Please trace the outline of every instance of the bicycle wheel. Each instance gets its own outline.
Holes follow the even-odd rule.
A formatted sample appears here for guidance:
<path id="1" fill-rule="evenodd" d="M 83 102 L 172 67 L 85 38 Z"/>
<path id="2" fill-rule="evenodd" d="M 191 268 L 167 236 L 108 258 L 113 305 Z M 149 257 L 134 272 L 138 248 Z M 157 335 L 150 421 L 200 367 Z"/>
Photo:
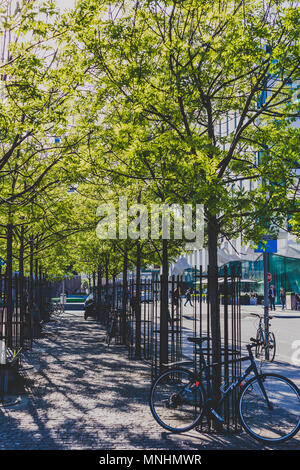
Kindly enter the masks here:
<path id="1" fill-rule="evenodd" d="M 300 425 L 300 393 L 298 388 L 293 382 L 286 378 L 277 374 L 263 374 L 259 376 L 261 379 L 269 400 L 273 409 L 269 408 L 258 381 L 256 377 L 247 382 L 241 392 L 239 403 L 239 411 L 242 425 L 247 432 L 253 437 L 261 441 L 273 443 L 282 442 L 292 437 L 299 431 Z"/>
<path id="2" fill-rule="evenodd" d="M 270 332 L 268 335 L 268 339 L 267 346 L 269 353 L 269 361 L 271 362 L 274 360 L 276 352 L 276 342 L 275 338 L 274 333 Z"/>
<path id="3" fill-rule="evenodd" d="M 107 331 L 106 340 L 107 345 L 109 346 L 112 339 L 114 335 L 115 324 L 115 320 L 112 320 L 108 327 Z"/>
<path id="4" fill-rule="evenodd" d="M 162 374 L 154 383 L 150 392 L 150 409 L 155 419 L 161 426 L 170 431 L 178 433 L 187 431 L 193 428 L 200 419 L 203 411 L 204 397 L 203 389 L 195 376 L 191 371 L 184 369 L 170 369 Z"/>

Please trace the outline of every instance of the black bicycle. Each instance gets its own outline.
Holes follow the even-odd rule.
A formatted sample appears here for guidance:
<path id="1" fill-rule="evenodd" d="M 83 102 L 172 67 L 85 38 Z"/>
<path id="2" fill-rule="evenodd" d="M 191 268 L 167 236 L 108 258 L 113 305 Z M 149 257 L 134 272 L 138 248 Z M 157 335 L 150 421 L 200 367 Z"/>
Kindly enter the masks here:
<path id="1" fill-rule="evenodd" d="M 275 357 L 276 351 L 276 342 L 274 333 L 269 331 L 266 339 L 264 324 L 264 316 L 260 315 L 256 313 L 251 313 L 251 315 L 259 318 L 259 322 L 257 330 L 256 338 L 257 342 L 255 353 L 256 359 L 262 356 L 266 358 L 267 356 L 269 359 L 269 361 L 273 361 Z M 268 317 L 268 325 L 271 326 L 269 320 L 273 318 L 270 314 Z M 268 350 L 268 355 L 266 354 Z"/>
<path id="2" fill-rule="evenodd" d="M 150 391 L 150 408 L 155 419 L 163 428 L 176 433 L 185 432 L 199 425 L 204 416 L 210 416 L 221 423 L 224 422 L 221 411 L 224 400 L 236 389 L 240 389 L 238 401 L 238 413 L 243 427 L 252 437 L 264 442 L 273 443 L 283 442 L 292 437 L 300 430 L 300 392 L 298 388 L 292 381 L 285 377 L 274 373 L 265 373 L 259 374 L 252 351 L 257 345 L 257 341 L 251 337 L 252 344 L 247 344 L 248 356 L 228 361 L 229 363 L 241 361 L 250 361 L 250 365 L 238 379 L 224 388 L 222 386 L 222 398 L 218 403 L 214 403 L 209 371 L 201 344 L 209 338 L 202 338 L 188 338 L 189 341 L 193 342 L 199 346 L 200 360 L 201 364 L 200 371 L 196 373 L 190 370 L 178 367 L 167 370 L 157 378 Z M 245 382 L 245 378 L 253 371 L 254 376 Z"/>
<path id="3" fill-rule="evenodd" d="M 64 304 L 62 304 L 59 302 L 55 302 L 51 307 L 51 314 L 58 316 L 59 315 L 63 314 L 65 310 Z"/>
<path id="4" fill-rule="evenodd" d="M 106 341 L 107 345 L 109 346 L 113 337 L 116 337 L 117 333 L 117 327 L 118 311 L 119 310 L 115 309 L 111 312 L 107 328 Z"/>

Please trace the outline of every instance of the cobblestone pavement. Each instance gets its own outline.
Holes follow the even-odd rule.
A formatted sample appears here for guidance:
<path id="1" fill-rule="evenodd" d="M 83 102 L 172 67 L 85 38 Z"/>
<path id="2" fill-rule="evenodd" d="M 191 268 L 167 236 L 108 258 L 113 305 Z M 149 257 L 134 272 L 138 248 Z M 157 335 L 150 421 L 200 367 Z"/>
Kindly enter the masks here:
<path id="1" fill-rule="evenodd" d="M 104 342 L 105 335 L 101 326 L 93 320 L 83 321 L 83 312 L 67 312 L 55 320 L 47 324 L 43 338 L 34 341 L 33 351 L 29 352 L 25 366 L 31 363 L 34 367 L 24 371 L 25 388 L 20 405 L 0 408 L 0 449 L 183 449 L 193 450 L 210 449 L 260 449 L 261 445 L 250 438 L 243 432 L 236 435 L 224 433 L 220 435 L 201 434 L 194 430 L 183 435 L 174 435 L 163 430 L 152 418 L 148 404 L 148 395 L 150 383 L 148 364 L 132 361 L 128 362 L 125 347 L 114 345 L 107 347 Z M 299 435 L 279 448 L 285 449 L 300 449 L 300 437 Z"/>

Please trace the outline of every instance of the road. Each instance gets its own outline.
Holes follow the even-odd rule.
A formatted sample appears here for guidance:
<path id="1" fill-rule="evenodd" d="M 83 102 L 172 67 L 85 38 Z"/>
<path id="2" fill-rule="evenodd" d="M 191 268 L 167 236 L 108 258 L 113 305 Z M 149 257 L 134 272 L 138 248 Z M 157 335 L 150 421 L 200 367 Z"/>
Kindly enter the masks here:
<path id="1" fill-rule="evenodd" d="M 263 363 L 263 371 L 269 370 L 285 375 L 295 381 L 300 388 L 300 376 L 299 372 L 300 366 L 300 312 L 292 311 L 286 311 L 282 312 L 281 309 L 277 309 L 272 315 L 270 330 L 274 332 L 277 346 L 276 355 L 274 363 Z M 258 324 L 258 318 L 251 315 L 251 313 L 257 313 L 262 314 L 262 308 L 254 306 L 241 306 L 241 337 L 243 354 L 244 352 L 246 356 L 246 351 L 245 347 L 251 337 L 256 337 L 256 333 Z M 193 345 L 187 341 L 188 336 L 193 336 L 193 326 L 194 318 L 193 309 L 189 306 L 183 307 L 183 349 L 185 357 L 193 357 Z M 207 330 L 207 321 L 204 303 L 203 308 L 202 326 L 204 334 Z M 221 307 L 221 324 L 223 319 L 223 313 Z"/>
<path id="2" fill-rule="evenodd" d="M 300 364 L 300 312 L 289 313 L 288 311 L 283 312 L 279 311 L 272 312 L 273 318 L 271 321 L 270 331 L 274 333 L 276 340 L 276 360 L 296 365 L 296 358 L 299 366 Z M 242 338 L 245 342 L 251 336 L 255 336 L 258 321 L 255 317 L 247 316 L 242 319 Z"/>
<path id="3" fill-rule="evenodd" d="M 150 386 L 150 366 L 146 361 L 128 360 L 128 352 L 126 347 L 113 344 L 109 347 L 104 343 L 106 332 L 100 324 L 91 319 L 84 321 L 82 311 L 67 311 L 45 326 L 42 338 L 34 340 L 32 351 L 28 351 L 24 360 L 25 368 L 23 372 L 25 389 L 22 393 L 22 400 L 19 405 L 0 408 L 0 450 L 26 450 L 115 449 L 123 451 L 133 449 L 201 450 L 206 449 L 299 449 L 300 433 L 286 443 L 275 446 L 263 445 L 250 437 L 245 432 L 230 433 L 225 430 L 221 434 L 200 432 L 195 429 L 183 434 L 173 434 L 164 430 L 153 419 L 148 402 Z"/>

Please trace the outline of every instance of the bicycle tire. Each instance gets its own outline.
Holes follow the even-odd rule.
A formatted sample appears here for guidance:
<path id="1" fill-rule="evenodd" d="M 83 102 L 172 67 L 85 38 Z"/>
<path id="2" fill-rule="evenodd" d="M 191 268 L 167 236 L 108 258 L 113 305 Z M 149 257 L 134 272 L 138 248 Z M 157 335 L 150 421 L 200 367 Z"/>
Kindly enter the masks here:
<path id="1" fill-rule="evenodd" d="M 242 426 L 247 433 L 260 442 L 271 443 L 277 443 L 284 442 L 291 438 L 299 432 L 300 426 L 300 392 L 297 386 L 289 379 L 278 374 L 268 373 L 259 375 L 263 382 L 267 395 L 274 407 L 271 411 L 266 402 L 259 385 L 257 377 L 254 377 L 247 382 L 242 389 L 239 400 L 239 414 Z"/>
<path id="2" fill-rule="evenodd" d="M 269 361 L 271 362 L 274 360 L 276 352 L 276 343 L 275 336 L 273 332 L 269 332 L 268 336 L 268 340 L 267 345 L 269 346 L 267 346 L 269 350 Z"/>
<path id="3" fill-rule="evenodd" d="M 110 324 L 107 330 L 106 341 L 107 345 L 109 346 L 111 341 L 114 336 L 115 329 L 116 325 L 116 321 L 117 320 L 113 319 Z"/>
<path id="4" fill-rule="evenodd" d="M 180 368 L 176 368 L 167 370 L 156 379 L 151 388 L 149 398 L 149 405 L 152 414 L 157 423 L 165 429 L 174 433 L 180 433 L 185 432 L 197 426 L 203 415 L 205 399 L 205 393 L 195 374 L 188 369 Z M 181 375 L 185 376 L 186 386 L 181 380 Z M 187 387 L 192 388 L 193 385 L 192 396 L 190 394 L 191 390 L 187 390 Z M 174 426 L 177 419 L 178 425 Z M 158 389 L 160 385 L 163 389 Z M 185 397 L 183 398 L 184 393 L 186 393 Z M 168 390 L 166 384 L 169 385 Z M 180 392 L 177 391 L 180 387 Z"/>

